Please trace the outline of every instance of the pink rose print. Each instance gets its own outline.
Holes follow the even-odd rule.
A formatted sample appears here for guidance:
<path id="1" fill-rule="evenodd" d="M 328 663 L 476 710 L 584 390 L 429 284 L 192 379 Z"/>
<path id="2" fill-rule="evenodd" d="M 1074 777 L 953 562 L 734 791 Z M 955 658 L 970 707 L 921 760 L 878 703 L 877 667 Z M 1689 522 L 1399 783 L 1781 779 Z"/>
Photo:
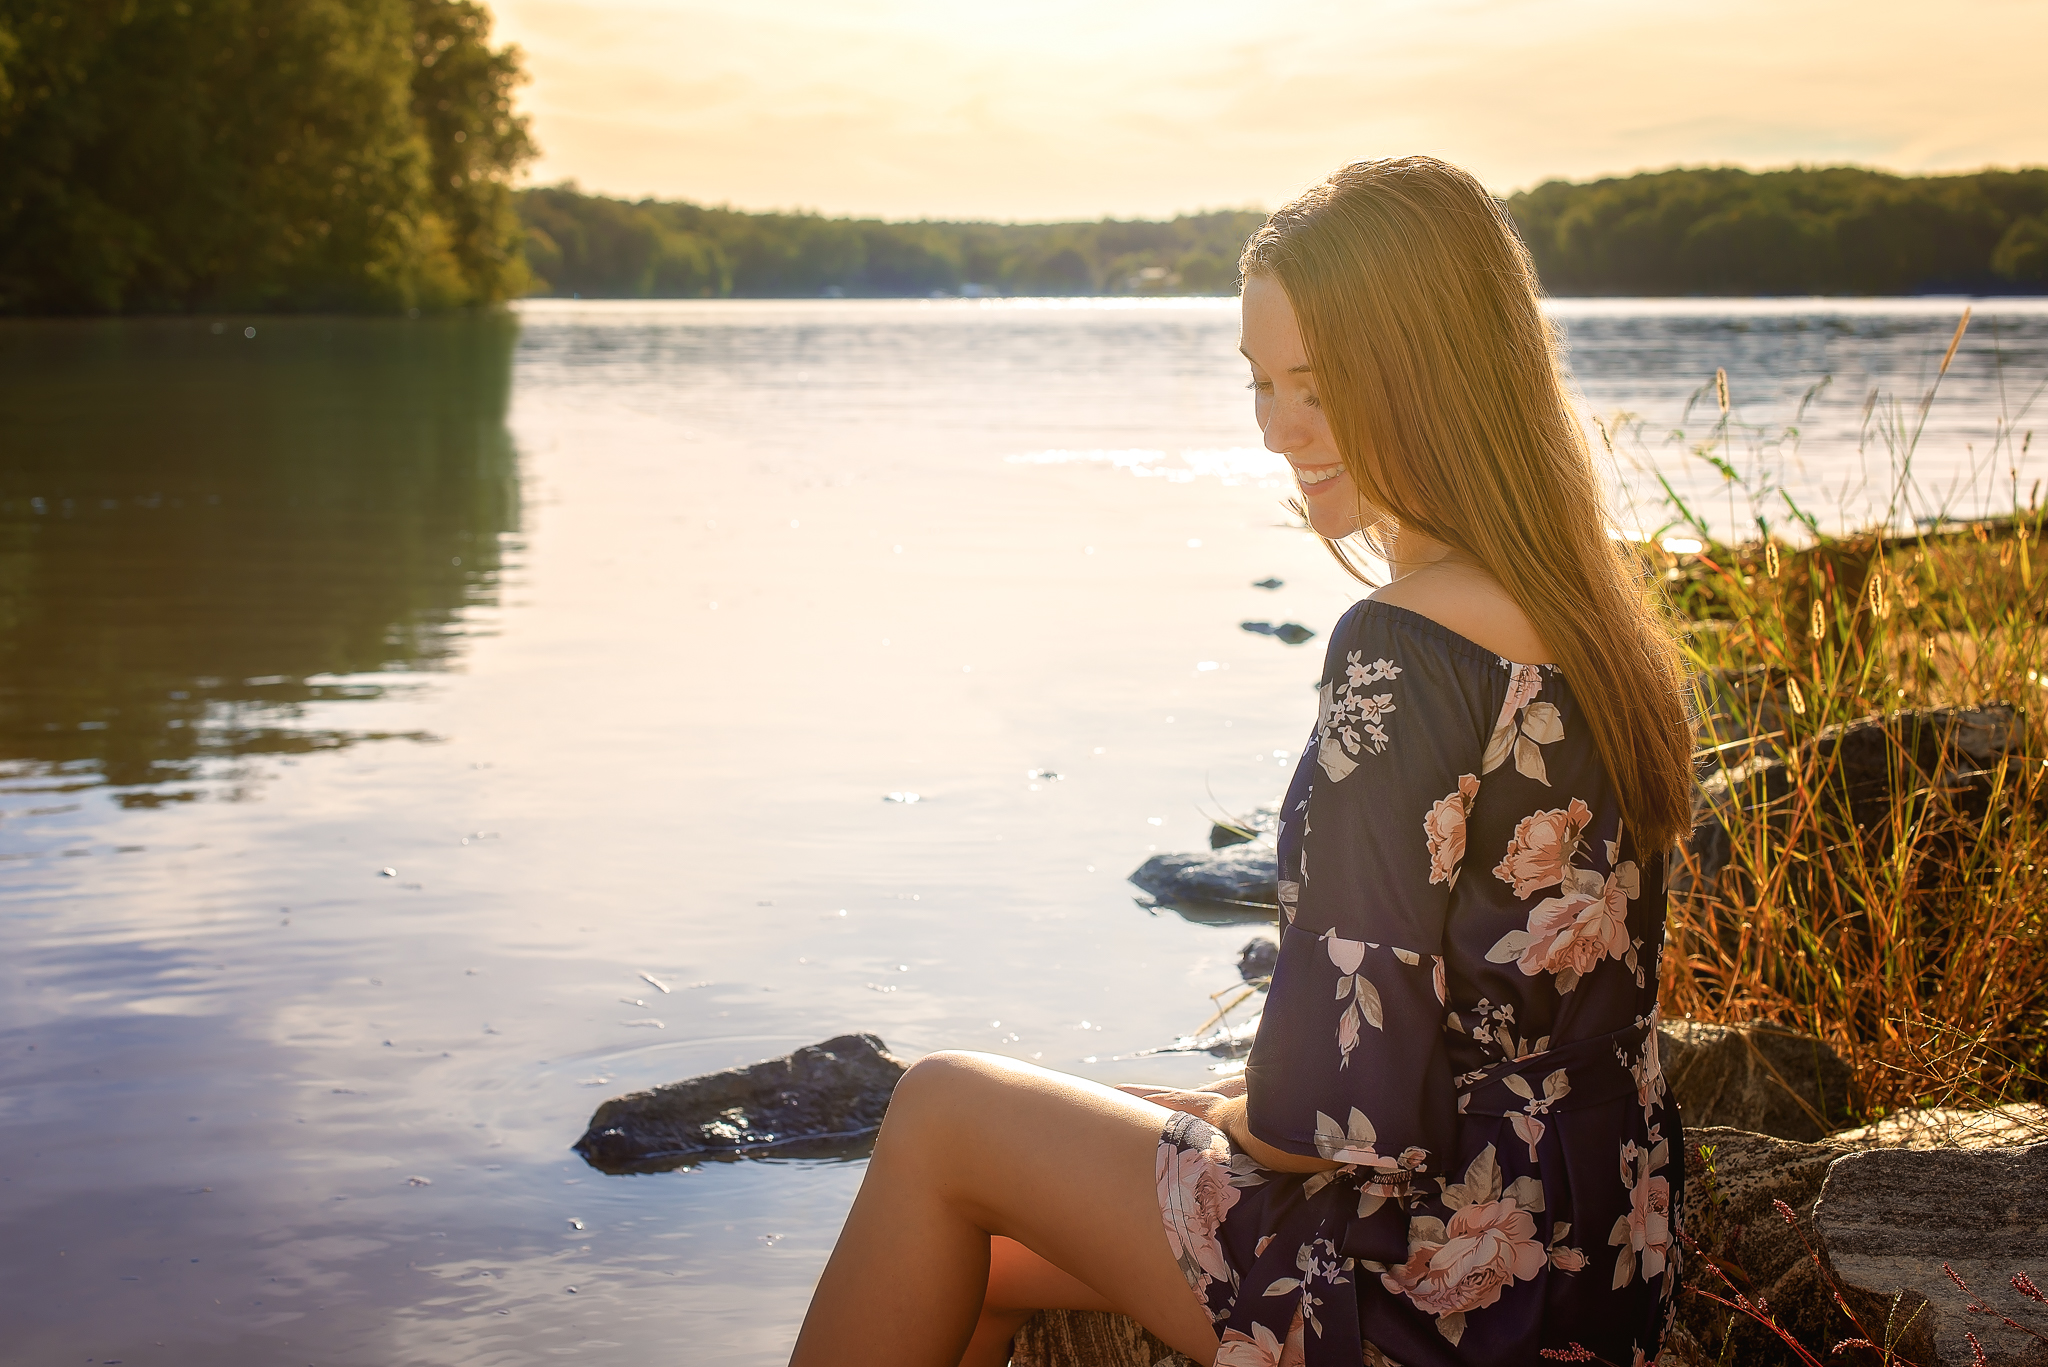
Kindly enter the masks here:
<path id="1" fill-rule="evenodd" d="M 1341 975 L 1337 985 L 1336 1000 L 1345 1003 L 1336 1030 L 1340 1069 L 1347 1066 L 1358 1043 L 1363 1024 L 1384 1030 L 1384 1007 L 1379 991 L 1368 977 L 1358 972 L 1368 946 L 1364 941 L 1346 939 L 1331 933 L 1324 937 L 1327 953 Z"/>
<path id="2" fill-rule="evenodd" d="M 1498 963 L 1513 959 L 1524 974 L 1553 973 L 1559 993 L 1573 991 L 1581 977 L 1605 958 L 1622 959 L 1632 948 L 1627 926 L 1628 901 L 1640 891 L 1639 870 L 1631 860 L 1598 884 L 1597 891 L 1583 891 L 1596 875 L 1580 873 L 1575 889 L 1537 903 L 1530 911 L 1526 930 L 1508 932 L 1487 954 L 1488 961 Z"/>
<path id="3" fill-rule="evenodd" d="M 1478 776 L 1467 774 L 1459 777 L 1457 791 L 1435 802 L 1423 821 L 1431 868 L 1429 879 L 1430 884 L 1445 883 L 1455 887 L 1466 846 L 1466 821 L 1479 791 Z"/>
<path id="4" fill-rule="evenodd" d="M 1363 960 L 1365 949 L 1365 941 L 1350 940 L 1331 934 L 1326 937 L 1327 953 L 1340 973 L 1348 975 L 1356 972 Z"/>
<path id="5" fill-rule="evenodd" d="M 1502 1290 L 1514 1281 L 1533 1278 L 1547 1263 L 1547 1253 L 1536 1235 L 1535 1219 L 1510 1196 L 1497 1201 L 1469 1204 L 1452 1215 L 1443 1243 L 1424 1241 L 1414 1246 L 1407 1263 L 1382 1275 L 1383 1284 L 1393 1293 L 1407 1295 L 1419 1310 L 1438 1316 L 1458 1315 L 1495 1304 Z"/>
<path id="6" fill-rule="evenodd" d="M 1228 1170 L 1208 1151 L 1182 1149 L 1164 1142 L 1158 1147 L 1155 1168 L 1159 1200 L 1171 1253 L 1184 1266 L 1190 1260 L 1213 1280 L 1229 1281 L 1230 1269 L 1215 1235 L 1225 1216 L 1240 1198 L 1240 1191 L 1230 1185 Z"/>
<path id="7" fill-rule="evenodd" d="M 1593 816 L 1584 801 L 1573 797 L 1567 808 L 1535 813 L 1519 822 L 1501 863 L 1492 870 L 1496 876 L 1512 885 L 1516 897 L 1526 897 L 1538 889 L 1563 884 L 1575 857 L 1587 843 L 1584 833 Z"/>
<path id="8" fill-rule="evenodd" d="M 1665 1165 L 1657 1156 L 1665 1152 L 1664 1144 L 1648 1150 L 1626 1142 L 1622 1151 L 1622 1177 L 1630 1193 L 1630 1210 L 1617 1218 L 1608 1242 L 1619 1247 L 1612 1286 L 1618 1290 L 1639 1277 L 1647 1283 L 1665 1274 L 1671 1241 L 1669 1180 L 1651 1173 Z"/>
<path id="9" fill-rule="evenodd" d="M 1298 1308 L 1287 1337 L 1282 1342 L 1265 1325 L 1254 1322 L 1251 1336 L 1235 1329 L 1227 1329 L 1223 1336 L 1221 1349 L 1214 1361 L 1217 1367 L 1302 1367 L 1305 1362 L 1305 1339 L 1302 1313 Z"/>

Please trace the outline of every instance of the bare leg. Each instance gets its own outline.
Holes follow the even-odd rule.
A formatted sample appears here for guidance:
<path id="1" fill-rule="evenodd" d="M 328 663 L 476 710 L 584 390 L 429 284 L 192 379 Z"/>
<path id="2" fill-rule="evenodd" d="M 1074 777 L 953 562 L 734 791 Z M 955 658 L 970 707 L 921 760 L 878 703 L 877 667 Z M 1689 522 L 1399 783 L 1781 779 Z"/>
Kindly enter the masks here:
<path id="1" fill-rule="evenodd" d="M 792 1358 L 792 1367 L 957 1367 L 967 1350 L 991 1351 L 977 1334 L 991 1273 L 991 1235 L 1016 1241 L 1051 1267 L 1012 1257 L 998 1299 L 1023 1300 L 1035 1280 L 1039 1289 L 1071 1295 L 1073 1287 L 1052 1277 L 1060 1272 L 1097 1298 L 1089 1308 L 1115 1308 L 1200 1362 L 1210 1363 L 1220 1347 L 1210 1322 L 1169 1253 L 1156 1200 L 1155 1151 L 1168 1111 L 1110 1088 L 994 1056 L 944 1052 L 921 1061 L 900 1081 L 861 1189 L 815 1294 Z M 1039 1307 L 1000 1305 L 986 1331 L 994 1335 L 1015 1312 Z"/>
<path id="2" fill-rule="evenodd" d="M 1091 1288 L 1010 1238 L 992 1237 L 988 1286 L 975 1332 L 959 1367 L 1004 1367 L 1012 1339 L 1033 1314 L 1043 1309 L 1112 1310 L 1110 1303 Z"/>

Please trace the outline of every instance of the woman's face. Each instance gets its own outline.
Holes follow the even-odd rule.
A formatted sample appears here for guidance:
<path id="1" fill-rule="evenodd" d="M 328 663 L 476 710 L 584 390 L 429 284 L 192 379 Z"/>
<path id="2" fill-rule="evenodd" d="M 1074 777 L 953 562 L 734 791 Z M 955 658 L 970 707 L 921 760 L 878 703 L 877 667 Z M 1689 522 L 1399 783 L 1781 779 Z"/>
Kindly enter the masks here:
<path id="1" fill-rule="evenodd" d="M 1291 466 L 1313 529 L 1326 538 L 1339 539 L 1361 529 L 1359 502 L 1354 483 L 1339 455 L 1321 404 L 1291 303 L 1277 280 L 1254 274 L 1243 281 L 1241 350 L 1251 367 L 1256 416 L 1268 450 L 1283 455 Z"/>

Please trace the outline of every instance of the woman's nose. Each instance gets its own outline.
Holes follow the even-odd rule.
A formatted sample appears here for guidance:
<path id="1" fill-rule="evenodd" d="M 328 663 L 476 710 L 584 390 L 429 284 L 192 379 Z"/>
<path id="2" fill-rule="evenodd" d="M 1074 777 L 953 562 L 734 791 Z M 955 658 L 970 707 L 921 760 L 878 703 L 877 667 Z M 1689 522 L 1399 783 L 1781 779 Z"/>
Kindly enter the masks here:
<path id="1" fill-rule="evenodd" d="M 1305 428 L 1300 418 L 1292 412 L 1290 405 L 1275 403 L 1269 411 L 1263 430 L 1264 446 L 1271 452 L 1283 455 L 1300 447 L 1305 442 Z"/>

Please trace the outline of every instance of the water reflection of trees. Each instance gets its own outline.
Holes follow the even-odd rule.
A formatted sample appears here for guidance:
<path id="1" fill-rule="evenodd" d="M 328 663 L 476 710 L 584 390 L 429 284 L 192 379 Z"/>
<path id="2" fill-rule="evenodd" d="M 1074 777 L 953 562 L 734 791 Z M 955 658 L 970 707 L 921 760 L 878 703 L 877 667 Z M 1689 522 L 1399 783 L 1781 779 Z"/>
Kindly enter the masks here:
<path id="1" fill-rule="evenodd" d="M 380 697 L 392 684 L 348 677 L 441 669 L 461 650 L 463 609 L 496 601 L 504 540 L 519 520 L 515 457 L 504 421 L 516 322 L 491 317 L 421 321 L 264 318 L 223 323 L 184 320 L 0 324 L 0 774 L 35 785 L 152 785 L 197 776 L 210 758 L 333 748 L 386 734 L 304 725 L 309 704 Z M 150 803 L 180 794 L 138 789 L 123 800 Z"/>

